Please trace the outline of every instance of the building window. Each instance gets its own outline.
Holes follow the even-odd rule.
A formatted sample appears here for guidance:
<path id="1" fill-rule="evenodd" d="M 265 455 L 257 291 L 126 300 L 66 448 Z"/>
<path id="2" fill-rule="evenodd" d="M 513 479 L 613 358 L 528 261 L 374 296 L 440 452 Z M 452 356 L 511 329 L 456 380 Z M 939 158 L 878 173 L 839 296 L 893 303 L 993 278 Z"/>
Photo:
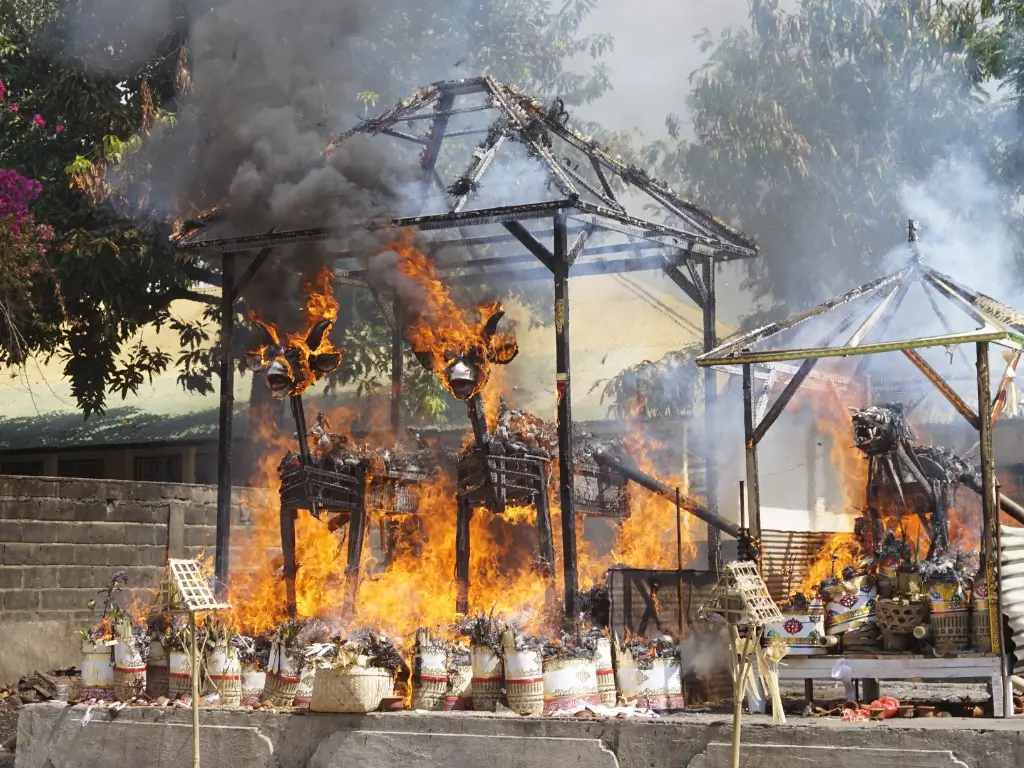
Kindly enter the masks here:
<path id="1" fill-rule="evenodd" d="M 195 484 L 213 485 L 217 484 L 218 462 L 218 455 L 214 452 L 197 452 L 195 459 Z"/>
<path id="2" fill-rule="evenodd" d="M 73 478 L 77 478 L 100 479 L 104 478 L 104 463 L 102 459 L 61 459 L 58 464 L 58 474 L 60 477 Z"/>
<path id="3" fill-rule="evenodd" d="M 135 466 L 134 479 L 138 481 L 161 482 L 178 483 L 182 482 L 182 461 L 180 455 L 135 458 Z"/>
<path id="4" fill-rule="evenodd" d="M 0 469 L 0 473 L 7 475 L 36 476 L 44 476 L 44 462 L 40 460 L 38 461 L 22 461 L 4 462 Z"/>

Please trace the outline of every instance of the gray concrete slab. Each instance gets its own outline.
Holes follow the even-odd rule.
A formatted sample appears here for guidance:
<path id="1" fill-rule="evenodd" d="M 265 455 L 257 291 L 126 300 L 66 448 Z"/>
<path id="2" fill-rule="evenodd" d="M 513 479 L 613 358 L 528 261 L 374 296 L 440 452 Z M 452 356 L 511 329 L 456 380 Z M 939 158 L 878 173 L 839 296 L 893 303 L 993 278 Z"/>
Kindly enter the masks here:
<path id="1" fill-rule="evenodd" d="M 276 713 L 209 709 L 201 711 L 201 747 L 203 768 L 341 768 L 344 764 L 370 768 L 477 768 L 543 768 L 584 765 L 590 768 L 722 768 L 728 765 L 732 719 L 713 715 L 692 715 L 650 720 L 525 718 L 478 714 L 383 713 L 366 715 L 327 715 L 304 712 Z M 834 720 L 795 719 L 785 726 L 774 726 L 767 717 L 744 718 L 742 765 L 748 768 L 801 768 L 825 764 L 837 768 L 897 765 L 901 768 L 1015 768 L 1024 764 L 1024 718 L 959 720 L 948 718 L 849 724 Z M 42 704 L 25 707 L 19 719 L 16 768 L 160 768 L 187 764 L 191 749 L 191 719 L 188 710 L 126 709 L 115 717 L 97 709 L 83 726 L 86 707 Z"/>

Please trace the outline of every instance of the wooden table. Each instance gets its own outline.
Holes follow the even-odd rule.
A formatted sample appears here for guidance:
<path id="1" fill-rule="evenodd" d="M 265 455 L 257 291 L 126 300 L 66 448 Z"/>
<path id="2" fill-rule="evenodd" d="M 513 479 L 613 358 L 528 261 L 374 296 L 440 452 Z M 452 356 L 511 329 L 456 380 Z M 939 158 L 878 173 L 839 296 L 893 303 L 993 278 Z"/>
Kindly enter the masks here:
<path id="1" fill-rule="evenodd" d="M 994 654 L 965 654 L 949 658 L 930 658 L 912 654 L 897 654 L 885 655 L 875 654 L 870 656 L 862 655 L 785 656 L 779 667 L 779 680 L 805 680 L 808 700 L 813 701 L 813 680 L 831 680 L 833 667 L 842 659 L 851 668 L 853 679 L 862 683 L 863 699 L 870 702 L 878 697 L 878 680 L 914 681 L 919 680 L 964 681 L 986 681 L 992 697 L 994 717 L 1010 717 L 1013 713 L 1013 691 L 1009 677 L 1005 676 L 1001 656 Z M 764 713 L 766 703 L 762 694 L 747 700 L 752 712 Z"/>

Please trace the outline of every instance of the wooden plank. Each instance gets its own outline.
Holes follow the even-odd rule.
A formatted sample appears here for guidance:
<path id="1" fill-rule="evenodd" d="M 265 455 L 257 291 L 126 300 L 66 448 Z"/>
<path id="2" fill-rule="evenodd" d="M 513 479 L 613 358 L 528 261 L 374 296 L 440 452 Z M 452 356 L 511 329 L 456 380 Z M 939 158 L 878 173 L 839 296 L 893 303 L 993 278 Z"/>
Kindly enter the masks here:
<path id="1" fill-rule="evenodd" d="M 957 679 L 986 679 L 1001 673 L 1001 661 L 998 655 L 991 655 L 942 659 L 917 658 L 899 655 L 890 658 L 810 657 L 806 658 L 786 657 L 780 667 L 780 679 L 831 679 L 832 667 L 842 658 L 852 671 L 854 679 L 874 679 L 893 680 L 926 679 L 944 680 Z"/>
<path id="2" fill-rule="evenodd" d="M 627 633 L 652 639 L 666 632 L 674 635 L 678 633 L 679 611 L 677 586 L 680 572 L 636 569 L 613 569 L 609 571 L 611 628 L 622 641 Z M 716 582 L 716 575 L 708 571 L 682 571 L 684 624 L 691 627 L 696 621 L 698 612 L 710 598 Z"/>

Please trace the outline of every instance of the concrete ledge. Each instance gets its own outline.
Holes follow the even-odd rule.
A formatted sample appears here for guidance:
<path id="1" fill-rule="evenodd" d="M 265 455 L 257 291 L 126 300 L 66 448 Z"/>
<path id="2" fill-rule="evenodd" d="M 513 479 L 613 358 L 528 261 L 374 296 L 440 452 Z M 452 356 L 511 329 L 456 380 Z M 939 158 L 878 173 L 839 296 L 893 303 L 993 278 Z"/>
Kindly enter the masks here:
<path id="1" fill-rule="evenodd" d="M 207 710 L 202 711 L 201 747 L 203 768 L 337 768 L 354 764 L 366 768 L 477 768 L 543 768 L 579 764 L 594 768 L 717 768 L 728 764 L 732 722 L 725 717 L 692 715 L 651 721 L 521 718 L 465 713 L 452 715 L 417 713 L 354 715 Z M 827 764 L 836 768 L 895 765 L 905 768 L 1014 768 L 1024 764 L 1024 720 L 912 720 L 849 724 L 828 720 L 801 720 L 785 726 L 772 726 L 767 718 L 751 717 L 744 721 L 742 765 L 752 768 L 800 768 Z M 42 704 L 25 707 L 18 722 L 16 768 L 138 768 L 146 766 L 187 764 L 191 751 L 191 716 L 188 710 L 126 709 L 112 719 L 106 711 L 94 710 L 83 727 L 87 707 Z"/>

